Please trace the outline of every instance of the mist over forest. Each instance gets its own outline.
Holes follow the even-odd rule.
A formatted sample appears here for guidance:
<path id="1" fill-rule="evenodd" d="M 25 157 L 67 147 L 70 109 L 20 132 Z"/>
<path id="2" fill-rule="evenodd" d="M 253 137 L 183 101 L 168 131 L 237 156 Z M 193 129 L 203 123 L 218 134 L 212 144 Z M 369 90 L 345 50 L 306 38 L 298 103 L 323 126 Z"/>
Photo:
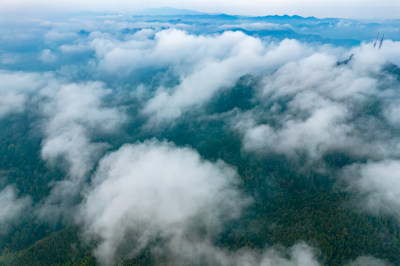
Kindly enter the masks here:
<path id="1" fill-rule="evenodd" d="M 61 15 L 51 14 L 24 17 L 6 13 L 0 21 L 0 265 L 243 265 L 256 266 L 279 265 L 400 265 L 400 20 L 361 21 L 349 19 L 290 16 L 269 16 L 255 17 L 214 14 L 165 8 L 139 11 L 133 14 L 106 12 L 80 12 Z"/>

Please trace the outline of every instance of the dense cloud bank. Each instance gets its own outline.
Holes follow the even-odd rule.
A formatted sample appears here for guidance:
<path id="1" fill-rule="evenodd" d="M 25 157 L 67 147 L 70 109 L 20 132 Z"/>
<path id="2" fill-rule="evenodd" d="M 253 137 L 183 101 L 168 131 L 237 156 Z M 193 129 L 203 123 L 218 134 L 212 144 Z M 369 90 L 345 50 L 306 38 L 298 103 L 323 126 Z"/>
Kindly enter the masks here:
<path id="1" fill-rule="evenodd" d="M 288 248 L 272 247 L 261 251 L 247 249 L 231 250 L 216 245 L 213 241 L 229 222 L 239 218 L 244 210 L 255 200 L 244 192 L 236 168 L 220 160 L 207 161 L 194 148 L 178 146 L 171 142 L 152 139 L 140 142 L 129 134 L 149 137 L 191 120 L 217 119 L 239 138 L 242 153 L 260 156 L 285 156 L 291 160 L 304 160 L 309 167 L 324 165 L 324 156 L 331 153 L 341 153 L 354 159 L 342 169 L 334 169 L 335 179 L 341 181 L 340 189 L 351 192 L 356 201 L 362 201 L 365 209 L 377 215 L 388 214 L 400 218 L 400 168 L 399 157 L 400 65 L 399 42 L 387 40 L 382 49 L 373 48 L 372 42 L 348 48 L 320 43 L 306 43 L 299 40 L 257 36 L 243 31 L 228 31 L 236 25 L 222 25 L 219 32 L 194 33 L 191 25 L 162 22 L 140 22 L 97 18 L 93 20 L 74 20 L 69 23 L 40 21 L 36 32 L 44 38 L 32 47 L 9 47 L 2 42 L 0 81 L 0 118 L 27 113 L 36 115 L 33 128 L 41 137 L 40 156 L 50 166 L 64 169 L 63 179 L 50 182 L 50 193 L 34 206 L 39 217 L 45 220 L 57 220 L 63 216 L 81 225 L 85 239 L 96 242 L 95 256 L 104 264 L 111 264 L 122 257 L 132 257 L 150 247 L 155 256 L 166 256 L 172 265 L 202 261 L 209 265 L 318 265 L 316 252 L 304 242 Z M 229 93 L 245 75 L 256 80 L 247 109 L 235 106 L 223 113 L 210 114 L 206 107 L 216 98 Z M 0 226 L 13 220 L 32 204 L 28 196 L 18 197 L 14 187 L 5 186 L 0 195 Z M 241 23 L 241 28 L 254 31 L 287 29 L 291 25 L 268 23 Z M 17 41 L 35 38 L 20 33 L 13 37 L 9 34 L 0 38 Z M 367 258 L 356 259 L 351 265 L 361 265 Z"/>

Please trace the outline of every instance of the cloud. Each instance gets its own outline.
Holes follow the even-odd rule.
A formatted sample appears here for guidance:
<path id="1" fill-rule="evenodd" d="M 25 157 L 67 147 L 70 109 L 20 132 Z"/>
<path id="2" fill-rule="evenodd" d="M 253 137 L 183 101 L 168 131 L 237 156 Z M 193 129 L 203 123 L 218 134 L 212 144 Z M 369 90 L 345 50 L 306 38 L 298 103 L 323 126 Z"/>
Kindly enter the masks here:
<path id="1" fill-rule="evenodd" d="M 66 157 L 71 167 L 70 171 L 72 176 L 82 176 L 90 168 L 86 162 L 90 160 L 96 145 L 88 148 L 88 145 L 80 145 L 86 142 L 85 138 L 90 138 L 89 133 L 100 132 L 112 132 L 124 121 L 124 115 L 119 113 L 118 109 L 105 106 L 102 98 L 111 93 L 110 89 L 106 89 L 102 83 L 96 82 L 90 82 L 81 84 L 69 84 L 63 85 L 58 89 L 49 89 L 43 91 L 43 95 L 49 99 L 43 106 L 43 112 L 48 118 L 45 130 L 46 138 L 43 142 L 42 155 L 45 159 L 50 159 L 60 156 Z"/>
<path id="2" fill-rule="evenodd" d="M 192 107 L 198 107 L 209 101 L 217 92 L 233 86 L 238 79 L 247 74 L 252 74 L 257 76 L 266 71 L 270 71 L 279 66 L 294 58 L 300 57 L 302 53 L 308 53 L 309 49 L 302 49 L 302 46 L 297 41 L 289 40 L 285 40 L 278 45 L 274 45 L 270 47 L 265 46 L 260 40 L 246 35 L 240 32 L 226 32 L 212 39 L 213 44 L 209 49 L 202 45 L 193 51 L 201 51 L 205 53 L 195 66 L 188 69 L 193 69 L 192 72 L 180 74 L 180 84 L 171 89 L 159 87 L 154 98 L 150 99 L 143 112 L 151 117 L 151 122 L 158 124 L 162 121 L 169 121 L 177 118 Z M 169 36 L 168 40 L 173 40 L 170 45 L 175 45 L 176 38 L 172 38 Z M 172 54 L 169 51 L 165 54 Z"/>
<path id="3" fill-rule="evenodd" d="M 313 49 L 294 40 L 285 40 L 280 43 L 268 43 L 240 32 L 226 32 L 214 35 L 192 34 L 176 29 L 157 30 L 148 28 L 143 29 L 131 33 L 119 37 L 96 31 L 90 33 L 87 39 L 71 44 L 62 45 L 59 50 L 64 53 L 95 50 L 95 60 L 90 62 L 91 72 L 97 73 L 96 77 L 108 76 L 113 77 L 117 76 L 122 79 L 130 78 L 150 72 L 155 76 L 159 72 L 165 72 L 177 78 L 180 84 L 174 87 L 162 86 L 155 88 L 157 92 L 149 103 L 144 112 L 153 117 L 162 119 L 169 116 L 173 119 L 183 112 L 193 106 L 198 106 L 207 101 L 218 91 L 230 86 L 241 76 L 247 74 L 257 75 L 267 71 L 272 71 L 289 61 L 303 57 L 312 53 Z M 161 105 L 170 105 L 171 110 L 165 110 Z M 137 29 L 138 25 L 133 24 L 131 29 Z M 186 95 L 192 94 L 193 98 Z M 217 70 L 220 76 L 216 75 Z"/>
<path id="4" fill-rule="evenodd" d="M 231 24 L 233 25 L 225 24 L 218 27 L 222 30 L 227 30 L 240 28 L 246 30 L 252 31 L 269 30 L 281 30 L 290 28 L 292 27 L 288 24 L 283 24 L 285 25 L 274 23 L 262 23 L 259 22 L 255 23 L 249 23 L 235 24 Z"/>
<path id="5" fill-rule="evenodd" d="M 23 211 L 31 205 L 31 200 L 29 196 L 26 196 L 18 198 L 17 193 L 13 186 L 8 186 L 0 191 L 0 234 L 5 233 L 7 229 L 7 225 L 17 219 L 21 215 Z"/>
<path id="6" fill-rule="evenodd" d="M 251 151 L 268 152 L 272 152 L 286 154 L 295 156 L 298 153 L 305 152 L 312 158 L 318 157 L 325 152 L 333 148 L 346 147 L 354 140 L 348 135 L 352 130 L 352 126 L 345 123 L 348 113 L 345 107 L 334 102 L 321 98 L 317 95 L 308 91 L 308 93 L 297 94 L 295 98 L 290 104 L 293 109 L 302 112 L 308 111 L 311 114 L 306 118 L 297 118 L 292 115 L 287 115 L 279 120 L 280 128 L 276 129 L 266 124 L 256 125 L 251 125 L 245 129 L 243 141 L 244 149 Z M 305 107 L 310 110 L 304 110 Z M 295 107 L 299 106 L 300 110 Z"/>
<path id="7" fill-rule="evenodd" d="M 247 74 L 259 75 L 277 68 L 290 61 L 308 54 L 312 53 L 313 49 L 293 40 L 285 40 L 279 43 L 265 43 L 261 40 L 247 35 L 241 32 L 226 32 L 215 35 L 194 35 L 178 29 L 169 29 L 156 32 L 150 29 L 143 29 L 130 35 L 122 41 L 106 36 L 91 37 L 90 46 L 95 51 L 96 59 L 93 63 L 96 71 L 105 75 L 117 76 L 121 78 L 133 77 L 147 73 L 165 73 L 175 78 L 178 84 L 174 86 L 162 84 L 150 90 L 155 92 L 143 108 L 143 113 L 149 117 L 150 123 L 157 124 L 163 121 L 171 121 L 179 117 L 185 112 L 194 107 L 200 107 L 211 99 L 217 92 L 233 86 L 240 77 Z"/>
<path id="8" fill-rule="evenodd" d="M 2 53 L 0 56 L 0 63 L 4 65 L 11 65 L 21 61 L 22 59 L 21 55 L 17 53 Z"/>
<path id="9" fill-rule="evenodd" d="M 382 66 L 383 65 L 388 62 L 398 65 L 400 65 L 400 55 L 396 51 L 400 45 L 398 41 L 384 40 L 383 47 L 382 49 L 374 49 L 372 43 L 364 43 L 361 45 L 352 49 L 352 53 L 355 54 L 355 59 L 354 63 L 355 63 L 359 70 L 364 71 L 379 71 Z"/>
<path id="10" fill-rule="evenodd" d="M 28 94 L 37 91 L 45 82 L 43 83 L 44 75 L 32 73 L 2 71 L 0 71 L 0 118 L 5 116 L 12 112 L 20 113 L 24 111 L 28 100 Z"/>
<path id="11" fill-rule="evenodd" d="M 348 27 L 352 25 L 354 23 L 351 21 L 342 20 L 340 21 L 336 24 L 336 27 Z"/>
<path id="12" fill-rule="evenodd" d="M 170 252 L 173 254 L 171 260 L 166 264 L 171 265 L 188 265 L 192 264 L 211 265 L 217 265 L 226 266 L 230 265 L 235 266 L 245 265 L 250 266 L 316 266 L 320 265 L 315 255 L 315 252 L 312 247 L 302 242 L 286 249 L 281 247 L 271 247 L 259 252 L 249 249 L 229 250 L 217 247 L 208 242 L 192 242 L 173 239 L 170 245 Z"/>
<path id="13" fill-rule="evenodd" d="M 337 64 L 341 61 L 334 50 L 319 50 L 298 60 L 292 60 L 270 74 L 265 75 L 262 87 L 259 91 L 260 106 L 252 111 L 252 116 L 244 114 L 234 122 L 234 128 L 242 133 L 244 150 L 266 153 L 278 153 L 290 155 L 305 154 L 312 158 L 318 159 L 331 150 L 341 150 L 352 155 L 378 158 L 392 156 L 398 152 L 398 145 L 394 145 L 396 135 L 388 135 L 385 123 L 381 122 L 379 110 L 374 113 L 369 113 L 365 108 L 372 103 L 377 104 L 381 101 L 385 102 L 382 112 L 393 126 L 397 126 L 396 118 L 397 98 L 394 91 L 398 83 L 381 71 L 390 62 L 388 54 L 373 49 L 369 46 L 362 45 L 347 63 Z M 390 43 L 398 47 L 399 43 Z M 390 59 L 396 61 L 396 56 Z M 266 120 L 270 123 L 261 122 Z"/>
<path id="14" fill-rule="evenodd" d="M 217 91 L 224 88 L 233 86 L 236 80 L 249 72 L 255 71 L 262 66 L 263 60 L 259 53 L 262 53 L 263 48 L 259 40 L 246 36 L 241 33 L 226 33 L 226 35 L 239 35 L 237 36 L 229 36 L 237 39 L 236 47 L 232 47 L 230 56 L 225 59 L 219 60 L 211 58 L 192 73 L 184 77 L 179 85 L 174 89 L 173 93 L 168 93 L 163 88 L 159 89 L 156 96 L 150 100 L 144 111 L 145 113 L 154 115 L 157 120 L 172 119 L 179 117 L 183 111 L 188 109 L 189 107 L 198 105 L 203 103 L 210 99 Z"/>
<path id="15" fill-rule="evenodd" d="M 47 63 L 52 63 L 56 61 L 57 60 L 57 56 L 49 49 L 45 49 L 40 53 L 39 58 L 40 61 Z"/>
<path id="16" fill-rule="evenodd" d="M 166 240 L 176 237 L 180 238 L 187 234 L 192 234 L 196 236 L 201 228 L 205 230 L 202 234 L 211 235 L 218 231 L 222 222 L 239 216 L 242 208 L 250 201 L 239 192 L 237 187 L 239 180 L 236 171 L 230 166 L 220 161 L 213 163 L 203 160 L 196 151 L 188 148 L 179 148 L 171 143 L 152 140 L 143 143 L 127 144 L 118 150 L 107 155 L 100 161 L 99 166 L 92 180 L 92 184 L 85 194 L 85 199 L 82 204 L 78 219 L 83 224 L 86 237 L 100 241 L 95 253 L 99 260 L 106 264 L 111 264 L 116 255 L 124 250 L 131 255 L 135 255 L 157 238 Z"/>
<path id="17" fill-rule="evenodd" d="M 365 164 L 354 164 L 344 169 L 342 173 L 342 177 L 346 182 L 349 188 L 357 193 L 362 203 L 362 207 L 368 211 L 377 215 L 384 214 L 389 214 L 394 215 L 400 220 L 400 204 L 399 200 L 400 194 L 400 161 L 388 159 L 382 161 L 374 162 L 372 161 Z"/>
<path id="18" fill-rule="evenodd" d="M 111 90 L 105 88 L 103 83 L 97 82 L 89 82 L 80 84 L 60 84 L 59 87 L 50 87 L 42 90 L 42 95 L 46 98 L 42 103 L 42 111 L 46 118 L 43 122 L 45 138 L 42 142 L 42 147 L 41 154 L 42 158 L 52 163 L 60 162 L 59 159 L 66 164 L 68 171 L 68 177 L 62 181 L 54 183 L 51 195 L 47 198 L 47 202 L 42 211 L 52 213 L 56 210 L 49 211 L 49 207 L 53 206 L 58 208 L 57 204 L 69 206 L 73 198 L 79 194 L 88 176 L 87 175 L 100 155 L 103 150 L 108 147 L 107 143 L 95 141 L 91 140 L 100 134 L 109 134 L 115 132 L 125 119 L 125 115 L 116 108 L 112 107 L 107 107 L 103 98 L 111 93 Z"/>
<path id="19" fill-rule="evenodd" d="M 55 30 L 49 30 L 44 36 L 45 41 L 48 42 L 63 42 L 67 41 L 72 40 L 78 37 L 76 33 L 68 32 L 62 32 Z"/>
<path id="20" fill-rule="evenodd" d="M 395 98 L 391 98 L 393 99 L 388 104 L 384 110 L 384 116 L 387 120 L 389 124 L 395 128 L 400 128 L 400 100 Z M 393 97 L 395 97 L 396 92 L 395 91 Z"/>
<path id="21" fill-rule="evenodd" d="M 257 153 L 282 154 L 314 160 L 321 160 L 326 153 L 338 151 L 349 155 L 354 159 L 369 162 L 353 164 L 338 174 L 339 180 L 344 180 L 347 187 L 357 195 L 364 209 L 377 215 L 388 214 L 400 217 L 400 207 L 397 200 L 400 196 L 399 171 L 398 117 L 397 112 L 399 104 L 398 97 L 398 79 L 395 68 L 390 63 L 399 61 L 392 47 L 399 47 L 400 43 L 388 42 L 389 49 L 384 52 L 365 44 L 353 50 L 355 56 L 345 63 L 338 64 L 339 58 L 333 54 L 326 52 L 313 54 L 302 59 L 289 62 L 270 75 L 265 76 L 263 85 L 259 92 L 260 106 L 233 119 L 233 128 L 241 133 L 244 150 Z M 394 56 L 390 57 L 391 52 Z"/>
<path id="22" fill-rule="evenodd" d="M 339 66 L 335 65 L 340 59 L 333 54 L 329 54 L 328 51 L 321 53 L 317 52 L 305 57 L 298 61 L 294 60 L 291 61 L 281 68 L 271 76 L 267 76 L 265 80 L 265 86 L 262 93 L 265 98 L 269 97 L 276 99 L 286 96 L 291 96 L 304 91 L 313 91 L 336 100 L 342 100 L 348 97 L 361 97 L 361 94 L 373 94 L 376 84 L 376 80 L 372 78 L 372 74 L 377 73 L 384 62 L 380 58 L 376 58 L 375 62 L 370 62 L 367 64 L 374 72 L 370 73 L 364 65 L 363 59 L 360 59 L 361 55 L 356 55 L 353 62 L 349 65 Z"/>
<path id="23" fill-rule="evenodd" d="M 383 260 L 370 256 L 361 256 L 359 257 L 353 261 L 345 265 L 348 266 L 386 266 L 390 265 L 390 264 Z"/>

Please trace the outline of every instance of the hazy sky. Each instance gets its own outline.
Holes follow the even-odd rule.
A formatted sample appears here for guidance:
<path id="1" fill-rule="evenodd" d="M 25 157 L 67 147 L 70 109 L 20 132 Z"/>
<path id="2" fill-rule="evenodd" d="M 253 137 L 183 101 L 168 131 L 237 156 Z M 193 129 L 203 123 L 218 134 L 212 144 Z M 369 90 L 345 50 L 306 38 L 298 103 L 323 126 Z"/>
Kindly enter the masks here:
<path id="1" fill-rule="evenodd" d="M 291 15 L 296 14 L 304 16 L 329 17 L 364 18 L 400 18 L 400 0 L 245 0 L 220 0 L 218 1 L 212 0 L 141 0 L 60 0 L 56 1 L 52 0 L 0 0 L 0 11 L 5 11 L 16 10 L 21 12 L 54 11 L 72 11 L 83 10 L 102 11 L 106 10 L 111 11 L 132 11 L 140 9 L 166 6 L 189 9 L 207 12 L 221 12 L 231 14 L 261 15 L 278 14 L 287 14 Z"/>

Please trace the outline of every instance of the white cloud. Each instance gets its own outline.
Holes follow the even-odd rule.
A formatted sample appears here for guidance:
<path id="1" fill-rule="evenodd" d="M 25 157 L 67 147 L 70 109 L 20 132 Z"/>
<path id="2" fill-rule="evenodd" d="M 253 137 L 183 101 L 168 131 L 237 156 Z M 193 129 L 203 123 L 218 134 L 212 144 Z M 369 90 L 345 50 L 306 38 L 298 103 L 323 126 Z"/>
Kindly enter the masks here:
<path id="1" fill-rule="evenodd" d="M 294 40 L 285 40 L 279 43 L 265 43 L 261 40 L 247 35 L 241 32 L 225 32 L 221 34 L 209 36 L 189 34 L 181 30 L 173 29 L 163 30 L 155 33 L 151 30 L 145 29 L 131 35 L 123 41 L 104 36 L 95 37 L 90 43 L 96 54 L 96 70 L 106 75 L 117 76 L 123 78 L 139 75 L 147 71 L 165 71 L 180 80 L 179 84 L 171 88 L 162 86 L 158 87 L 153 98 L 149 100 L 143 112 L 150 117 L 151 123 L 157 124 L 161 121 L 170 121 L 178 117 L 191 108 L 200 106 L 211 99 L 218 91 L 233 86 L 240 77 L 247 74 L 258 75 L 275 69 L 290 61 L 312 54 L 313 48 L 305 46 Z"/>
<path id="2" fill-rule="evenodd" d="M 357 164 L 349 166 L 343 170 L 342 177 L 351 189 L 358 193 L 361 198 L 360 203 L 362 202 L 362 207 L 371 212 L 377 214 L 385 213 L 394 215 L 400 219 L 400 204 L 399 200 L 400 194 L 400 161 L 387 159 L 382 161 L 374 162 L 369 162 L 365 164 Z"/>
<path id="3" fill-rule="evenodd" d="M 49 49 L 44 49 L 39 55 L 39 60 L 43 61 L 41 62 L 50 63 L 55 62 L 57 60 L 57 56 Z"/>
<path id="4" fill-rule="evenodd" d="M 201 52 L 199 61 L 188 69 L 193 71 L 186 73 L 181 73 L 181 83 L 172 89 L 162 87 L 157 90 L 157 94 L 148 103 L 144 110 L 145 113 L 151 116 L 151 122 L 157 124 L 180 117 L 182 113 L 193 107 L 198 107 L 208 101 L 219 91 L 233 86 L 238 79 L 247 74 L 252 74 L 257 76 L 266 71 L 270 71 L 279 66 L 294 58 L 299 58 L 302 54 L 310 52 L 307 48 L 303 49 L 297 41 L 290 40 L 286 40 L 277 45 L 272 45 L 269 48 L 258 39 L 246 35 L 240 32 L 226 32 L 221 35 L 213 38 L 211 47 L 207 47 L 200 43 L 198 47 L 190 48 L 196 53 Z M 169 37 L 170 46 L 175 46 L 176 38 Z M 168 51 L 164 51 L 165 54 L 175 54 Z M 184 45 L 186 50 L 188 45 Z"/>
<path id="5" fill-rule="evenodd" d="M 243 144 L 245 149 L 263 152 L 274 152 L 295 155 L 299 152 L 306 152 L 312 158 L 318 157 L 329 149 L 341 147 L 347 147 L 353 140 L 348 136 L 352 129 L 350 125 L 344 124 L 348 114 L 345 107 L 330 101 L 321 98 L 313 93 L 306 93 L 298 94 L 291 104 L 292 108 L 296 111 L 304 112 L 310 110 L 310 115 L 306 118 L 297 118 L 292 115 L 288 115 L 279 121 L 280 125 L 279 129 L 275 129 L 267 124 L 255 125 L 250 125 L 244 132 Z"/>
<path id="6" fill-rule="evenodd" d="M 75 33 L 71 32 L 65 32 L 54 30 L 49 30 L 44 36 L 45 41 L 48 42 L 62 42 L 70 40 L 72 40 L 78 37 L 79 36 Z"/>
<path id="7" fill-rule="evenodd" d="M 79 43 L 75 44 L 64 44 L 59 47 L 59 51 L 62 53 L 67 54 L 77 54 L 81 53 L 90 52 L 92 51 L 91 47 L 85 43 Z"/>
<path id="8" fill-rule="evenodd" d="M 26 104 L 28 100 L 28 94 L 34 92 L 46 83 L 42 80 L 46 79 L 44 75 L 32 73 L 16 72 L 0 71 L 0 118 L 10 113 L 15 112 L 22 112 L 25 110 Z"/>
<path id="9" fill-rule="evenodd" d="M 377 119 L 377 114 L 367 116 L 363 106 L 370 102 L 383 100 L 386 104 L 382 108 L 388 120 L 393 126 L 397 126 L 396 117 L 397 99 L 395 91 L 396 82 L 391 78 L 383 78 L 381 71 L 388 62 L 397 60 L 396 56 L 391 58 L 387 52 L 383 53 L 369 45 L 364 45 L 353 50 L 355 54 L 347 64 L 337 65 L 340 60 L 336 54 L 337 51 L 323 48 L 298 60 L 292 60 L 272 73 L 264 76 L 264 83 L 259 95 L 264 107 L 253 111 L 253 116 L 243 115 L 235 120 L 234 128 L 243 134 L 243 148 L 249 151 L 265 152 L 269 153 L 273 152 L 294 155 L 298 153 L 305 153 L 312 158 L 319 158 L 329 150 L 340 150 L 350 154 L 376 158 L 389 157 L 397 153 L 399 149 L 394 136 L 384 136 L 386 129 Z M 399 47 L 399 43 L 389 43 L 390 47 Z M 266 119 L 270 123 L 259 123 Z M 392 48 L 388 49 L 393 53 Z"/>
<path id="10" fill-rule="evenodd" d="M 325 53 L 315 53 L 302 59 L 299 61 L 293 60 L 281 68 L 271 76 L 265 77 L 265 85 L 263 92 L 263 97 L 272 97 L 277 100 L 280 97 L 295 95 L 300 92 L 305 91 L 314 91 L 326 96 L 332 97 L 336 100 L 342 100 L 351 97 L 362 97 L 363 94 L 371 94 L 375 92 L 376 80 L 369 76 L 371 73 L 365 71 L 364 62 L 360 62 L 358 58 L 362 56 L 356 55 L 354 61 L 347 66 L 337 67 L 336 64 L 339 60 L 335 55 L 324 52 Z M 378 61 L 371 62 L 368 64 L 374 67 L 379 67 L 386 61 L 381 61 L 381 59 L 377 58 Z M 375 70 L 376 74 L 380 68 Z"/>
<path id="11" fill-rule="evenodd" d="M 6 233 L 3 231 L 7 229 L 7 224 L 17 219 L 22 213 L 26 208 L 30 206 L 31 202 L 30 197 L 26 196 L 18 198 L 17 193 L 13 186 L 8 186 L 0 191 L 0 233 Z"/>
<path id="12" fill-rule="evenodd" d="M 390 264 L 383 260 L 370 256 L 361 256 L 359 257 L 353 261 L 345 265 L 348 266 L 389 266 Z"/>
<path id="13" fill-rule="evenodd" d="M 224 33 L 227 35 L 240 35 L 236 38 L 236 45 L 230 49 L 224 51 L 229 54 L 228 58 L 220 60 L 212 57 L 202 64 L 192 73 L 182 78 L 181 82 L 174 90 L 171 94 L 160 88 L 157 94 L 148 104 L 145 109 L 145 113 L 153 115 L 159 122 L 165 119 L 178 118 L 184 109 L 201 104 L 209 100 L 217 91 L 226 87 L 233 86 L 236 80 L 247 73 L 255 72 L 262 67 L 264 62 L 262 54 L 263 50 L 262 44 L 259 40 L 247 36 L 241 33 Z"/>
<path id="14" fill-rule="evenodd" d="M 192 242 L 180 239 L 173 239 L 170 244 L 169 249 L 173 256 L 167 265 L 189 265 L 193 264 L 231 266 L 239 266 L 243 265 L 250 266 L 316 266 L 320 265 L 317 260 L 313 248 L 305 243 L 299 243 L 287 249 L 280 247 L 274 247 L 268 248 L 261 252 L 249 249 L 229 250 L 217 247 L 209 242 L 204 241 Z"/>
<path id="15" fill-rule="evenodd" d="M 251 23 L 235 24 L 231 24 L 233 25 L 226 24 L 219 26 L 219 29 L 224 30 L 236 29 L 239 28 L 250 31 L 272 30 L 277 30 L 290 29 L 292 25 L 287 24 L 281 25 L 283 24 L 271 23 L 263 23 L 257 22 L 259 23 Z"/>
<path id="16" fill-rule="evenodd" d="M 396 128 L 400 128 L 400 99 L 392 98 L 389 102 L 389 104 L 385 106 L 384 113 L 385 118 L 387 119 L 390 125 Z M 396 97 L 397 92 L 394 92 L 392 97 Z"/>
<path id="17" fill-rule="evenodd" d="M 11 65 L 22 61 L 23 59 L 20 54 L 16 53 L 1 53 L 0 58 L 0 63 L 4 65 Z"/>
<path id="18" fill-rule="evenodd" d="M 353 22 L 352 21 L 348 21 L 343 20 L 339 21 L 336 25 L 338 27 L 347 27 L 351 26 Z"/>
<path id="19" fill-rule="evenodd" d="M 400 46 L 400 42 L 389 40 L 384 40 L 383 47 L 382 49 L 378 49 L 373 47 L 372 43 L 363 43 L 359 46 L 353 48 L 351 52 L 355 55 L 354 59 L 354 63 L 357 68 L 360 72 L 364 70 L 364 73 L 373 73 L 380 70 L 383 64 L 390 62 L 400 66 L 400 56 L 397 52 Z"/>
<path id="20" fill-rule="evenodd" d="M 240 215 L 241 208 L 249 202 L 237 189 L 238 179 L 236 171 L 231 167 L 220 161 L 213 163 L 201 159 L 197 152 L 188 148 L 179 148 L 170 143 L 153 141 L 130 145 L 125 145 L 118 150 L 104 157 L 100 162 L 98 170 L 94 176 L 92 185 L 85 195 L 78 220 L 83 223 L 86 236 L 100 240 L 95 253 L 102 263 L 108 264 L 112 263 L 114 257 L 122 248 L 128 253 L 135 255 L 144 247 L 157 238 L 168 239 L 172 237 L 180 237 L 187 233 L 196 235 L 196 231 L 200 228 L 204 228 L 208 234 L 216 233 L 224 220 L 235 218 Z"/>
<path id="21" fill-rule="evenodd" d="M 42 143 L 42 148 L 41 152 L 42 158 L 51 162 L 60 162 L 56 160 L 61 158 L 68 167 L 68 178 L 59 182 L 53 184 L 52 192 L 48 199 L 46 204 L 42 210 L 43 214 L 50 213 L 52 216 L 56 210 L 48 208 L 52 206 L 58 208 L 57 204 L 65 205 L 57 211 L 63 211 L 63 207 L 68 207 L 75 196 L 79 195 L 88 173 L 92 168 L 101 152 L 107 147 L 106 143 L 92 141 L 92 137 L 100 133 L 111 133 L 118 129 L 125 119 L 125 115 L 116 108 L 106 107 L 102 99 L 112 92 L 108 89 L 104 88 L 104 84 L 97 82 L 88 82 L 90 83 L 60 85 L 60 87 L 49 87 L 41 91 L 45 98 L 42 111 L 47 118 L 44 122 L 45 126 L 44 131 L 45 137 Z"/>

